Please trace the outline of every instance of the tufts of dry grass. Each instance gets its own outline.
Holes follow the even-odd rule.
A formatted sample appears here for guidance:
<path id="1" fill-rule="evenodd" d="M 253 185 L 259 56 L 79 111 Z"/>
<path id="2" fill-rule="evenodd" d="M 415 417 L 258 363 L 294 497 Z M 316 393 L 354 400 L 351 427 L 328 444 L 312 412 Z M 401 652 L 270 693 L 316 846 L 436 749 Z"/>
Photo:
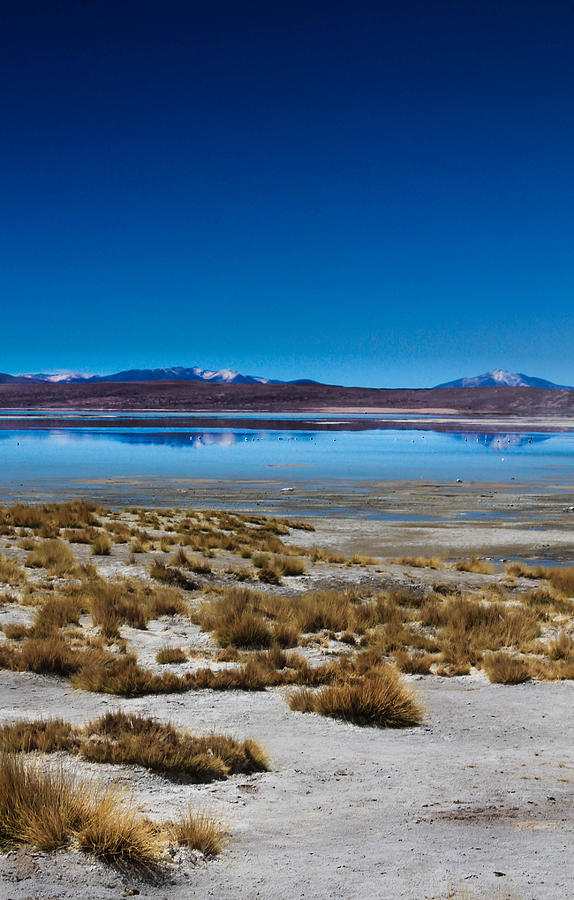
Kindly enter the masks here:
<path id="1" fill-rule="evenodd" d="M 0 508 L 0 526 L 27 528 L 36 533 L 44 532 L 41 536 L 50 537 L 55 537 L 61 528 L 70 529 L 80 529 L 90 526 L 96 526 L 100 524 L 97 515 L 99 508 L 84 501 L 74 501 L 69 503 L 53 504 L 45 504 L 40 506 L 17 504 L 10 507 Z"/>
<path id="2" fill-rule="evenodd" d="M 34 633 L 34 629 L 21 624 L 6 624 L 1 626 L 3 632 L 8 640 L 20 641 L 27 637 L 31 637 Z"/>
<path id="3" fill-rule="evenodd" d="M 144 870 L 154 870 L 159 863 L 165 842 L 158 827 L 144 817 L 132 804 L 126 794 L 122 794 L 119 788 L 113 786 L 99 793 L 97 802 L 77 833 L 77 838 L 80 849 L 120 868 L 136 868 Z"/>
<path id="4" fill-rule="evenodd" d="M 305 572 L 305 564 L 304 560 L 296 557 L 280 557 L 275 559 L 281 570 L 281 574 L 287 577 L 294 577 L 303 575 Z"/>
<path id="5" fill-rule="evenodd" d="M 156 662 L 159 664 L 173 664 L 186 662 L 187 656 L 185 652 L 181 647 L 171 647 L 167 646 L 161 648 L 156 655 Z"/>
<path id="6" fill-rule="evenodd" d="M 522 562 L 516 561 L 507 565 L 505 570 L 507 575 L 515 577 L 524 577 L 534 579 L 546 578 L 546 569 L 540 566 L 532 567 Z"/>
<path id="7" fill-rule="evenodd" d="M 108 714 L 89 724 L 84 730 L 85 738 L 80 747 L 80 752 L 83 757 L 99 762 L 137 764 L 162 773 L 184 775 L 187 779 L 198 782 L 208 782 L 224 778 L 231 774 L 247 774 L 268 769 L 269 763 L 264 750 L 254 741 L 239 742 L 232 738 L 214 734 L 203 737 L 196 737 L 176 729 L 171 724 L 164 724 L 140 715 L 118 712 Z"/>
<path id="8" fill-rule="evenodd" d="M 370 725 L 380 727 L 408 727 L 420 724 L 423 716 L 422 708 L 409 688 L 401 682 L 396 670 L 387 665 L 383 665 L 368 671 L 361 678 L 352 676 L 328 686 L 317 692 L 305 688 L 292 692 L 288 700 L 291 709 L 304 712 L 315 712 L 323 715 L 342 719 L 361 725 Z"/>
<path id="9" fill-rule="evenodd" d="M 79 567 L 75 556 L 69 545 L 57 538 L 40 541 L 30 552 L 26 561 L 27 567 L 44 568 L 52 574 L 61 576 L 68 575 L 75 575 L 79 573 Z"/>
<path id="10" fill-rule="evenodd" d="M 483 663 L 484 668 L 489 679 L 492 683 L 503 684 L 519 684 L 529 680 L 531 676 L 529 666 L 527 662 L 504 651 L 494 653 L 490 653 L 485 656 Z"/>
<path id="11" fill-rule="evenodd" d="M 44 638 L 26 638 L 18 649 L 11 646 L 0 645 L 0 667 L 14 671 L 30 671 L 39 674 L 48 674 L 68 676 L 79 670 L 83 664 L 85 658 L 83 653 L 73 650 L 57 635 Z"/>
<path id="12" fill-rule="evenodd" d="M 261 582 L 273 585 L 281 585 L 281 571 L 279 568 L 275 568 L 271 566 L 265 566 L 259 570 L 258 578 Z"/>
<path id="13" fill-rule="evenodd" d="M 512 606 L 498 602 L 485 602 L 478 600 L 459 597 L 445 600 L 440 604 L 431 601 L 420 610 L 422 623 L 437 625 L 437 641 L 440 646 L 444 667 L 439 668 L 438 674 L 467 674 L 471 665 L 479 663 L 485 650 L 495 651 L 507 647 L 514 647 L 519 650 L 528 650 L 540 631 L 540 621 L 536 611 L 520 605 Z"/>
<path id="14" fill-rule="evenodd" d="M 456 561 L 455 570 L 462 572 L 467 572 L 490 575 L 494 574 L 494 569 L 491 564 L 474 556 L 469 559 Z"/>
<path id="15" fill-rule="evenodd" d="M 152 578 L 172 586 L 191 591 L 198 589 L 198 584 L 180 569 L 174 566 L 166 565 L 164 561 L 156 558 L 150 567 L 149 571 Z M 131 552 L 138 552 L 133 547 Z"/>
<path id="16" fill-rule="evenodd" d="M 176 822 L 172 824 L 171 829 L 174 840 L 181 844 L 202 852 L 205 856 L 212 857 L 218 855 L 227 843 L 229 828 L 204 809 L 195 810 L 190 806 L 182 817 Z"/>
<path id="17" fill-rule="evenodd" d="M 257 594 L 244 589 L 233 588 L 204 602 L 199 609 L 199 621 L 203 630 L 209 630 L 213 632 L 219 644 L 224 647 L 230 645 L 242 648 L 268 648 L 273 642 L 274 636 L 272 628 L 261 613 L 263 598 Z"/>
<path id="18" fill-rule="evenodd" d="M 169 565 L 189 569 L 195 574 L 207 576 L 212 574 L 212 569 L 210 565 L 202 559 L 196 556 L 191 557 L 181 548 L 173 554 L 169 561 Z"/>
<path id="19" fill-rule="evenodd" d="M 317 632 L 323 630 L 339 631 L 348 629 L 352 624 L 352 611 L 350 603 L 351 598 L 348 593 L 335 591 L 311 591 L 301 596 L 293 606 L 293 615 L 300 630 L 305 633 Z"/>
<path id="20" fill-rule="evenodd" d="M 87 783 L 66 773 L 62 766 L 47 767 L 43 764 L 28 761 L 3 753 L 0 757 L 0 844 L 27 843 L 41 850 L 51 850 L 63 847 L 67 844 L 73 832 L 82 827 L 94 810 L 94 796 Z"/>
<path id="21" fill-rule="evenodd" d="M 0 582 L 12 586 L 16 586 L 25 584 L 27 580 L 26 572 L 16 560 L 10 558 L 3 554 L 0 554 Z"/>
<path id="22" fill-rule="evenodd" d="M 34 617 L 33 632 L 34 637 L 48 637 L 56 630 L 68 624 L 78 624 L 81 608 L 79 601 L 75 597 L 55 596 L 45 601 L 37 610 Z"/>
<path id="23" fill-rule="evenodd" d="M 70 543 L 87 544 L 92 544 L 98 534 L 97 530 L 91 527 L 87 528 L 77 529 L 64 529 L 61 533 L 61 537 Z"/>
<path id="24" fill-rule="evenodd" d="M 561 592 L 565 597 L 570 598 L 574 597 L 574 567 L 564 567 L 558 566 L 547 569 L 546 576 L 554 588 Z"/>
<path id="25" fill-rule="evenodd" d="M 393 562 L 391 563 L 399 565 L 422 568 L 430 568 L 435 570 L 443 568 L 443 561 L 435 557 L 427 558 L 420 556 L 404 556 L 391 561 Z"/>
<path id="26" fill-rule="evenodd" d="M 557 636 L 557 638 L 549 643 L 547 651 L 551 660 L 574 660 L 574 639 L 568 634 L 563 631 Z"/>
<path id="27" fill-rule="evenodd" d="M 394 660 L 397 667 L 401 672 L 411 674 L 419 674 L 426 675 L 431 672 L 431 666 L 435 660 L 433 656 L 425 653 L 410 653 L 407 651 L 402 650 L 395 653 Z"/>
<path id="28" fill-rule="evenodd" d="M 168 587 L 154 587 L 132 579 L 120 579 L 113 581 L 100 578 L 94 578 L 83 586 L 82 592 L 88 603 L 95 626 L 99 625 L 103 633 L 108 637 L 116 637 L 120 627 L 124 623 L 143 630 L 151 619 L 164 615 L 173 615 L 186 612 L 186 606 L 179 591 Z"/>
<path id="29" fill-rule="evenodd" d="M 164 724 L 140 715 L 117 712 L 105 715 L 81 728 L 73 726 L 60 719 L 11 722 L 0 727 L 0 751 L 14 753 L 29 752 L 37 750 L 47 753 L 61 751 L 77 754 L 88 760 L 105 763 L 139 765 L 167 775 L 183 776 L 188 780 L 199 783 L 206 783 L 235 774 L 247 774 L 269 770 L 269 760 L 265 750 L 254 740 L 239 741 L 224 735 L 211 734 L 204 737 L 196 737 L 169 724 Z"/>
<path id="30" fill-rule="evenodd" d="M 0 843 L 4 845 L 24 843 L 41 850 L 52 850 L 65 847 L 74 837 L 82 849 L 98 857 L 118 865 L 151 868 L 157 864 L 164 844 L 157 829 L 139 814 L 126 795 L 116 787 L 104 787 L 66 771 L 62 765 L 51 766 L 2 753 L 0 757 Z"/>
<path id="31" fill-rule="evenodd" d="M 20 721 L 5 724 L 0 727 L 0 753 L 25 753 L 37 750 L 44 753 L 50 753 L 70 749 L 73 731 L 72 726 L 60 718 L 30 721 Z"/>
<path id="32" fill-rule="evenodd" d="M 354 555 L 346 560 L 345 565 L 349 567 L 354 566 L 359 566 L 363 567 L 370 566 L 376 566 L 380 565 L 380 560 L 372 557 L 359 554 L 355 553 Z"/>
<path id="33" fill-rule="evenodd" d="M 236 617 L 228 617 L 225 622 L 219 625 L 216 634 L 219 644 L 224 647 L 230 645 L 245 649 L 253 649 L 269 647 L 273 643 L 274 635 L 271 628 L 262 617 L 246 610 Z"/>
<path id="34" fill-rule="evenodd" d="M 92 543 L 91 550 L 92 555 L 101 556 L 105 556 L 110 555 L 113 544 L 110 536 L 105 532 L 100 532 L 95 538 Z"/>

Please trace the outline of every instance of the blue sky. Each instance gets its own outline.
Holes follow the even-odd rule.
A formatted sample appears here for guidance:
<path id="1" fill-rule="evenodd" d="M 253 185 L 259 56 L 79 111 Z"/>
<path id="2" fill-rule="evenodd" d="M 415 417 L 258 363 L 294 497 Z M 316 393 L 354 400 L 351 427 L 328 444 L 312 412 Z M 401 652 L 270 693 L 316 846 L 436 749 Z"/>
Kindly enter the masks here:
<path id="1" fill-rule="evenodd" d="M 574 12 L 563 0 L 320 3 L 218 2 L 199 4 L 170 0 L 23 0 L 3 8 L 0 61 L 2 215 L 0 221 L 0 371 L 110 371 L 131 367 L 196 364 L 284 378 L 306 377 L 346 384 L 425 386 L 499 366 L 574 384 Z"/>

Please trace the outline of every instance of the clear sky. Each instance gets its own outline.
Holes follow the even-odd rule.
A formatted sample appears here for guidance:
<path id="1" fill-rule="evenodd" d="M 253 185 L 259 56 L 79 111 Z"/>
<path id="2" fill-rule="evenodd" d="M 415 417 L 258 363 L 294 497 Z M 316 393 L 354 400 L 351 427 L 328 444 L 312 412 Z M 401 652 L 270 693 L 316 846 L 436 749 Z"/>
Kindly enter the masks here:
<path id="1" fill-rule="evenodd" d="M 374 2 L 131 0 L 16 0 L 1 3 L 0 52 L 0 292 L 0 371 L 112 371 L 130 367 L 196 364 L 282 378 L 306 377 L 345 384 L 425 386 L 499 366 L 574 385 L 574 14 L 570 0 L 381 0 Z"/>

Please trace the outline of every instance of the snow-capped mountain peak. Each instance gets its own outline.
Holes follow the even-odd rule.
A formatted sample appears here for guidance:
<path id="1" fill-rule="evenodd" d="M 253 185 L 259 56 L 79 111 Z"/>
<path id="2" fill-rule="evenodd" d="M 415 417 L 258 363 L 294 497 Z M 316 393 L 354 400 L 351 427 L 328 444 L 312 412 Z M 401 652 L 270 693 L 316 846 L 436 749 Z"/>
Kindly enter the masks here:
<path id="1" fill-rule="evenodd" d="M 557 384 L 543 379 L 526 375 L 523 373 L 513 373 L 507 370 L 499 368 L 496 368 L 486 373 L 472 377 L 465 377 L 449 382 L 436 385 L 436 388 L 466 388 L 500 386 L 525 387 L 532 387 L 552 389 L 566 389 L 566 386 Z"/>
<path id="2" fill-rule="evenodd" d="M 16 376 L 4 376 L 4 378 L 18 382 L 47 383 L 55 384 L 60 383 L 133 382 L 160 381 L 182 381 L 205 382 L 216 384 L 280 384 L 285 382 L 254 375 L 245 375 L 235 370 L 229 369 L 213 370 L 205 369 L 198 366 L 188 367 L 177 366 L 166 368 L 125 370 L 107 375 L 89 375 L 65 372 L 59 373 L 50 373 L 24 374 Z M 305 380 L 296 383 L 312 383 Z"/>

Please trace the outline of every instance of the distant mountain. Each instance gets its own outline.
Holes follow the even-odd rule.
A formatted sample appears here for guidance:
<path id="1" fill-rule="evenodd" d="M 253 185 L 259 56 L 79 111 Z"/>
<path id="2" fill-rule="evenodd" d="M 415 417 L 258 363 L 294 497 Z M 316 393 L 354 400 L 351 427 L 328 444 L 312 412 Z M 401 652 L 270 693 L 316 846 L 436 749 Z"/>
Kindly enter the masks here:
<path id="1" fill-rule="evenodd" d="M 91 377 L 70 373 L 54 374 L 37 373 L 33 374 L 23 374 L 12 378 L 19 383 L 24 383 L 28 382 L 33 383 L 82 383 L 93 379 Z"/>
<path id="2" fill-rule="evenodd" d="M 528 376 L 522 373 L 512 373 L 506 370 L 500 369 L 494 369 L 489 372 L 473 377 L 462 378 L 449 382 L 440 384 L 435 386 L 437 388 L 466 388 L 500 386 L 528 387 L 552 389 L 559 389 L 574 390 L 572 387 L 556 384 L 550 381 L 534 377 Z"/>
<path id="3" fill-rule="evenodd" d="M 195 366 L 190 368 L 184 367 L 178 367 L 151 369 L 140 369 L 126 370 L 107 375 L 95 375 L 91 376 L 74 373 L 51 374 L 39 373 L 14 376 L 0 374 L 0 383 L 14 382 L 19 383 L 45 383 L 60 384 L 118 382 L 127 383 L 161 381 L 180 381 L 203 382 L 219 384 L 317 384 L 313 380 L 301 379 L 289 382 L 269 379 L 258 376 L 244 375 L 237 371 L 228 369 L 216 370 L 208 370 Z"/>

